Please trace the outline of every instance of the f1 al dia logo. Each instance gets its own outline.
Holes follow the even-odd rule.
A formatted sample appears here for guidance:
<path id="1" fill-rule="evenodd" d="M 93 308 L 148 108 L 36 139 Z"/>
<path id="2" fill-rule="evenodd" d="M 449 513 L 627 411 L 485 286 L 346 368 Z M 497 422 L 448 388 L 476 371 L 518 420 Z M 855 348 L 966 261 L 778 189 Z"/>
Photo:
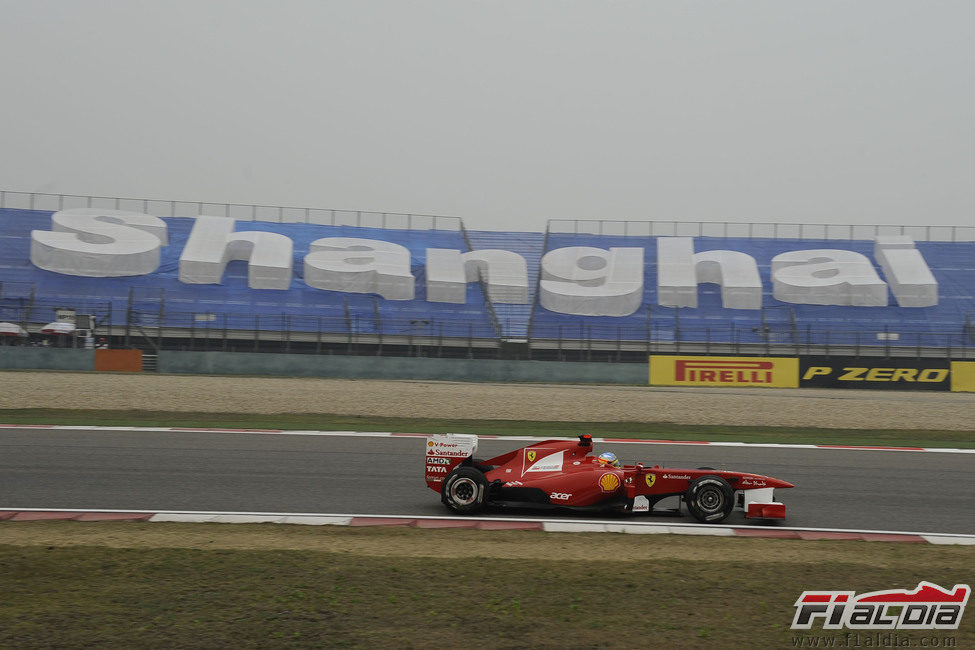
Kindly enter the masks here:
<path id="1" fill-rule="evenodd" d="M 910 630 L 953 630 L 959 627 L 971 590 L 968 584 L 957 584 L 950 590 L 922 580 L 914 590 L 890 590 L 870 592 L 857 595 L 852 591 L 804 591 L 794 604 L 797 610 L 790 629 L 809 629 L 816 623 L 821 623 L 822 629 L 836 629 L 845 628 L 859 630 L 905 629 Z"/>

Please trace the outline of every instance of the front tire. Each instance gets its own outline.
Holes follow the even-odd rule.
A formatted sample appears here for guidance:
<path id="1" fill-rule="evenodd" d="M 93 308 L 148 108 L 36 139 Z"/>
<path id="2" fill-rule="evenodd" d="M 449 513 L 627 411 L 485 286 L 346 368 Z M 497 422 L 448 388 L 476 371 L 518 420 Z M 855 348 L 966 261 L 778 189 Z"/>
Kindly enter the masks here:
<path id="1" fill-rule="evenodd" d="M 451 510 L 459 514 L 469 515 L 478 513 L 484 508 L 488 485 L 483 473 L 471 467 L 461 466 L 454 470 L 444 481 L 441 491 L 442 502 Z"/>
<path id="2" fill-rule="evenodd" d="M 734 491 L 726 480 L 718 476 L 712 475 L 706 475 L 694 480 L 685 494 L 685 500 L 689 512 L 700 522 L 713 524 L 721 522 L 732 512 L 734 505 Z"/>

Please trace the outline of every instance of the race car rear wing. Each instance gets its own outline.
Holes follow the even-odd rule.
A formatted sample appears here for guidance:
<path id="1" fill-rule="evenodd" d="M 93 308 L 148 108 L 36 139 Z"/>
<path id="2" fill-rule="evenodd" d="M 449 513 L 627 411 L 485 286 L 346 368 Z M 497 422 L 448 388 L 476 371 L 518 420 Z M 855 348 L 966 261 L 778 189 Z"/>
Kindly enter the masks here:
<path id="1" fill-rule="evenodd" d="M 476 453 L 478 441 L 477 436 L 465 434 L 435 434 L 426 439 L 425 480 L 428 486 L 436 491 L 440 492 L 440 485 L 448 474 L 459 464 Z"/>

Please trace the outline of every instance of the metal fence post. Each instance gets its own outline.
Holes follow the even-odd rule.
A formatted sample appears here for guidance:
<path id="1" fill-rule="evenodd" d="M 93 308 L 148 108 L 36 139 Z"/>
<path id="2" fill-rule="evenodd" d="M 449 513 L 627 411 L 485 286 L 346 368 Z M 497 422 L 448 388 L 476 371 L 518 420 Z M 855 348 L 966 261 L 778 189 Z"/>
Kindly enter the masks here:
<path id="1" fill-rule="evenodd" d="M 157 349 L 161 350 L 163 346 L 163 325 L 165 310 L 165 289 L 162 289 L 160 294 L 159 301 L 160 301 L 158 318 L 157 329 Z"/>
<path id="2" fill-rule="evenodd" d="M 285 340 L 285 344 L 284 349 L 286 353 L 290 351 L 291 334 L 290 327 L 291 324 L 289 315 L 285 313 L 282 316 L 282 327 L 284 331 Z"/>
<path id="3" fill-rule="evenodd" d="M 124 347 L 128 350 L 130 343 L 130 339 L 132 315 L 133 296 L 134 288 L 130 286 L 128 294 L 126 313 L 126 319 L 124 339 Z"/>

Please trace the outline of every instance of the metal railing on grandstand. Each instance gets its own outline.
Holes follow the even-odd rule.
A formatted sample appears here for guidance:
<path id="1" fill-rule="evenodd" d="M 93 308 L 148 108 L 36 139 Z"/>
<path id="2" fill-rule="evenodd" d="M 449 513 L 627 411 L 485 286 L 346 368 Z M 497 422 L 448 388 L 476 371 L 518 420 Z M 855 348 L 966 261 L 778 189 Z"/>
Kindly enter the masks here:
<path id="1" fill-rule="evenodd" d="M 134 211 L 161 217 L 195 217 L 201 215 L 226 216 L 242 221 L 262 221 L 280 223 L 299 223 L 338 226 L 349 226 L 409 230 L 440 230 L 459 231 L 462 223 L 460 217 L 404 213 L 395 213 L 349 210 L 274 206 L 195 201 L 169 201 L 163 200 L 20 192 L 0 190 L 0 208 L 55 211 L 77 208 L 95 208 Z"/>
<path id="2" fill-rule="evenodd" d="M 548 221 L 546 232 L 554 234 L 581 234 L 605 236 L 642 237 L 676 237 L 754 238 L 813 240 L 869 240 L 880 235 L 906 235 L 916 241 L 931 242 L 975 242 L 975 226 L 946 226 L 928 225 L 918 226 L 873 224 L 845 225 L 835 224 L 711 222 L 588 220 L 553 219 Z"/>
<path id="3" fill-rule="evenodd" d="M 50 345 L 56 347 L 90 347 L 103 337 L 112 347 L 139 348 L 151 353 L 166 350 L 303 353 L 462 358 L 493 358 L 576 361 L 645 362 L 650 353 L 764 355 L 804 355 L 975 359 L 975 329 L 967 326 L 957 331 L 907 331 L 888 327 L 871 330 L 816 329 L 785 322 L 740 326 L 682 327 L 678 318 L 648 319 L 642 327 L 595 325 L 583 318 L 558 325 L 534 326 L 527 339 L 499 339 L 492 323 L 442 319 L 392 318 L 350 313 L 342 317 L 170 311 L 161 303 L 154 310 L 132 304 L 122 307 L 108 303 L 89 304 L 78 310 L 69 310 L 57 305 L 0 298 L 0 320 L 22 326 L 27 336 L 0 336 L 0 345 Z M 77 323 L 80 329 L 69 334 L 47 334 L 42 331 L 46 324 L 59 319 Z"/>

